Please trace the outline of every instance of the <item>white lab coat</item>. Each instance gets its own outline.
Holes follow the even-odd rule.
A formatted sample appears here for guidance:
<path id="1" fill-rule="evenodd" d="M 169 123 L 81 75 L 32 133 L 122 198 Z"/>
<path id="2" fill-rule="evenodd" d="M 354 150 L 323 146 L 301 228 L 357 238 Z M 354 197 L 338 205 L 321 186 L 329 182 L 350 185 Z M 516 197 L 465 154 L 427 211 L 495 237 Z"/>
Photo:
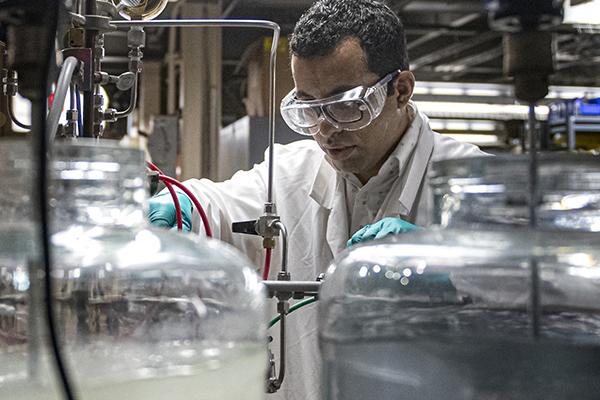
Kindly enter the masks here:
<path id="1" fill-rule="evenodd" d="M 348 220 L 343 179 L 326 160 L 323 152 L 313 140 L 303 140 L 292 144 L 275 146 L 274 188 L 273 193 L 278 212 L 287 228 L 289 237 L 289 269 L 293 280 L 313 280 L 326 269 L 335 256 L 343 250 L 348 239 Z M 217 183 L 204 179 L 184 182 L 198 197 L 208 216 L 214 236 L 234 245 L 262 268 L 264 255 L 261 237 L 232 233 L 231 228 L 232 222 L 254 219 L 262 214 L 267 192 L 267 165 L 265 161 L 249 171 L 239 171 L 228 181 Z M 398 200 L 384 203 L 384 209 L 377 213 L 379 217 L 396 216 L 421 226 L 430 225 L 431 192 L 426 180 L 429 164 L 434 160 L 484 155 L 476 146 L 461 143 L 432 131 L 425 116 L 417 111 L 410 128 L 419 130 L 419 140 L 402 181 L 394 183 L 392 197 Z M 290 315 L 287 324 L 288 359 L 284 383 L 278 394 L 266 396 L 268 400 L 279 398 L 294 400 L 320 399 L 320 362 L 316 339 L 317 321 L 316 307 L 314 303 Z M 280 265 L 280 246 L 274 253 L 270 276 L 274 280 Z M 196 214 L 193 221 L 193 230 L 198 231 L 201 224 Z M 278 336 L 278 330 L 272 328 L 271 335 Z M 279 345 L 275 344 L 271 349 L 276 353 Z"/>

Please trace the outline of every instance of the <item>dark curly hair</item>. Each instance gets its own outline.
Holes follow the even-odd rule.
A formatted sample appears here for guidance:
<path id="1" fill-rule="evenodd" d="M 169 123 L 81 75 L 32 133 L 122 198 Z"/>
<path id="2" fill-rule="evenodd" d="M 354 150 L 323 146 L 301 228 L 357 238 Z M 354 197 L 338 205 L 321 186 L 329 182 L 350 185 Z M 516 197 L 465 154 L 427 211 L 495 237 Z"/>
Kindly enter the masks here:
<path id="1" fill-rule="evenodd" d="M 291 54 L 303 58 L 310 58 L 324 56 L 332 52 L 344 39 L 353 37 L 358 39 L 366 55 L 369 70 L 377 74 L 381 77 L 395 69 L 408 70 L 409 66 L 404 28 L 400 19 L 387 5 L 380 1 L 374 0 L 317 0 L 302 16 L 295 26 L 290 42 Z"/>

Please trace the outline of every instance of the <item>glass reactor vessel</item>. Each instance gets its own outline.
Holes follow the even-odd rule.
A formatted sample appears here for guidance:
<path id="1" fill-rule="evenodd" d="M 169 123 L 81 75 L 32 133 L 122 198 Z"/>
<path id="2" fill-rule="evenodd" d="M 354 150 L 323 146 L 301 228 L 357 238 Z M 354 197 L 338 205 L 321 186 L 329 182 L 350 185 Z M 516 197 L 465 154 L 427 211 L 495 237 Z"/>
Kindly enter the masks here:
<path id="1" fill-rule="evenodd" d="M 596 399 L 600 390 L 600 236 L 585 232 L 544 232 L 525 228 L 497 231 L 440 229 L 429 229 L 351 248 L 337 258 L 331 266 L 321 288 L 319 306 L 319 340 L 324 362 L 325 400 L 373 399 L 520 400 Z"/>
<path id="2" fill-rule="evenodd" d="M 202 239 L 146 226 L 143 205 L 147 195 L 144 157 L 141 151 L 101 142 L 58 143 L 53 150 L 51 194 L 54 306 L 59 335 L 76 392 L 85 400 L 121 398 L 132 399 L 263 399 L 266 366 L 264 294 L 250 262 L 234 249 L 216 240 Z M 2 325 L 4 335 L 0 337 L 0 396 L 15 399 L 60 399 L 61 393 L 55 381 L 49 353 L 43 345 L 45 333 L 40 323 L 38 332 L 32 332 L 28 323 Z M 2 263 L 2 270 L 12 284 L 1 286 L 0 307 L 11 307 L 10 292 L 17 290 L 18 264 L 10 261 Z M 21 290 L 20 312 L 22 321 L 35 318 L 42 308 L 31 297 L 27 290 Z"/>

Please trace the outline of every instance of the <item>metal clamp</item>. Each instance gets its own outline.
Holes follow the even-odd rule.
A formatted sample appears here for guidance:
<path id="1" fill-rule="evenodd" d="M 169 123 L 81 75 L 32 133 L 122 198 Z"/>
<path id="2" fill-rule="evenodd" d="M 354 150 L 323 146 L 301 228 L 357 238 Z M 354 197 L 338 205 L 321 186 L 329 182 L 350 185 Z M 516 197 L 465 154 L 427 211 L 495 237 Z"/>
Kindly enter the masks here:
<path id="1" fill-rule="evenodd" d="M 262 284 L 267 288 L 267 296 L 271 298 L 275 297 L 280 298 L 285 294 L 287 294 L 288 298 L 301 299 L 308 297 L 317 297 L 320 289 L 321 283 L 320 281 L 292 281 L 283 279 L 279 280 L 263 281 Z"/>
<path id="2" fill-rule="evenodd" d="M 90 91 L 94 83 L 94 80 L 92 64 L 92 50 L 88 48 L 77 48 L 73 47 L 62 50 L 63 58 L 74 57 L 81 63 L 75 74 L 79 82 L 77 83 L 80 89 L 84 91 Z M 83 67 L 80 65 L 83 64 Z"/>
<path id="3" fill-rule="evenodd" d="M 85 15 L 85 26 L 86 30 L 92 30 L 100 32 L 109 32 L 117 29 L 111 24 L 111 18 L 97 15 Z"/>

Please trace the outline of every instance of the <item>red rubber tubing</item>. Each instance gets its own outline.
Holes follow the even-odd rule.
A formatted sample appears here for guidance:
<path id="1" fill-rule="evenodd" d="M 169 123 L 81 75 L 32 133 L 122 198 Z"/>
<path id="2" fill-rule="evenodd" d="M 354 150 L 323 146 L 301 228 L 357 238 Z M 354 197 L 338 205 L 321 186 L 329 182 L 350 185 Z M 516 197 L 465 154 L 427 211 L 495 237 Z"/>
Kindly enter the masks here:
<path id="1" fill-rule="evenodd" d="M 209 225 L 208 219 L 205 212 L 200 203 L 194 194 L 186 187 L 180 182 L 175 179 L 161 174 L 159 177 L 163 182 L 172 184 L 183 191 L 190 199 L 200 214 L 204 226 L 205 232 L 207 237 L 212 237 L 212 231 Z"/>
<path id="2" fill-rule="evenodd" d="M 182 231 L 183 227 L 183 224 L 181 208 L 177 195 L 171 183 L 164 181 L 163 182 L 170 193 L 171 196 L 175 207 L 177 226 L 178 231 Z"/>
<path id="3" fill-rule="evenodd" d="M 265 263 L 263 271 L 262 278 L 264 280 L 268 280 L 269 273 L 271 260 L 272 250 L 271 248 L 267 248 L 265 254 Z"/>
<path id="4" fill-rule="evenodd" d="M 163 181 L 171 196 L 175 207 L 178 231 L 182 231 L 183 225 L 180 203 L 177 196 L 175 191 L 170 183 Z M 161 175 L 165 175 L 156 165 L 151 162 L 147 161 L 148 168 L 154 171 L 159 173 Z"/>
<path id="5" fill-rule="evenodd" d="M 159 169 L 156 165 L 149 161 L 146 162 L 146 163 L 148 167 L 149 168 L 154 171 L 159 173 L 161 175 L 165 175 L 160 168 Z"/>

